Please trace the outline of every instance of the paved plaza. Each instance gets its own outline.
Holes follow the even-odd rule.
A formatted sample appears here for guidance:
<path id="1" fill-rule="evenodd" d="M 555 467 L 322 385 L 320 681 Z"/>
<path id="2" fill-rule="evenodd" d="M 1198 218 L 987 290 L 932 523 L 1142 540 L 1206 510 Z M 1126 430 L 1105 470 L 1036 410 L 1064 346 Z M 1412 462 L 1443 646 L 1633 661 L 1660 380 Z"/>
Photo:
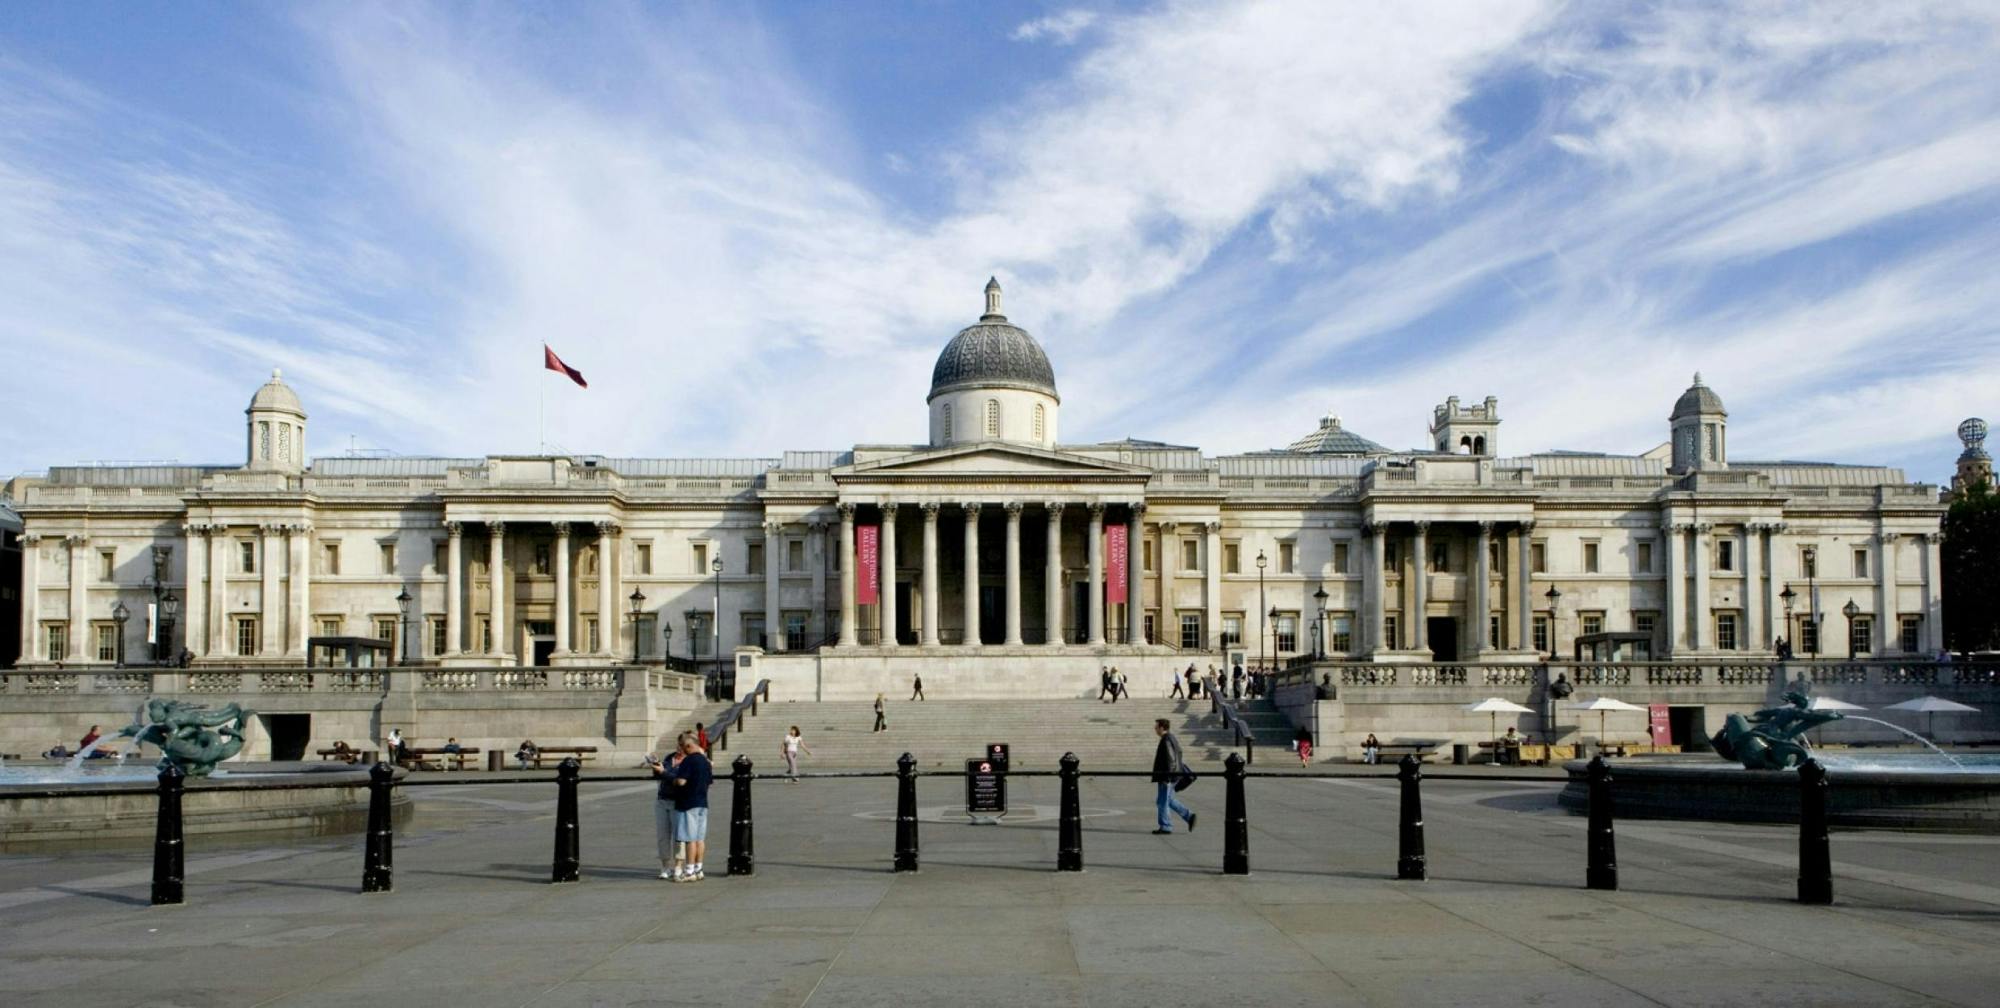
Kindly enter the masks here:
<path id="1" fill-rule="evenodd" d="M 1151 786 L 1128 778 L 1084 780 L 1086 873 L 1056 874 L 1056 781 L 1016 778 L 1006 825 L 965 825 L 960 780 L 922 780 L 922 872 L 892 875 L 894 782 L 882 779 L 758 783 L 756 876 L 725 879 L 729 787 L 718 781 L 706 882 L 677 886 L 656 879 L 649 783 L 600 779 L 582 786 L 584 881 L 549 886 L 555 787 L 544 783 L 415 788 L 417 816 L 398 836 L 394 893 L 361 896 L 360 836 L 249 844 L 192 841 L 185 907 L 148 907 L 148 851 L 0 856 L 0 999 L 10 1006 L 501 1005 L 1453 1005 L 1992 1004 L 2000 939 L 2000 838 L 1845 832 L 1834 835 L 1836 905 L 1812 908 L 1793 903 L 1796 834 L 1787 828 L 1634 821 L 1619 824 L 1621 892 L 1583 890 L 1584 821 L 1555 809 L 1555 779 L 1426 779 L 1429 881 L 1395 882 L 1397 786 L 1392 778 L 1250 780 L 1251 876 L 1222 876 L 1223 782 L 1210 776 L 1186 794 L 1202 819 L 1193 835 L 1152 836 Z"/>

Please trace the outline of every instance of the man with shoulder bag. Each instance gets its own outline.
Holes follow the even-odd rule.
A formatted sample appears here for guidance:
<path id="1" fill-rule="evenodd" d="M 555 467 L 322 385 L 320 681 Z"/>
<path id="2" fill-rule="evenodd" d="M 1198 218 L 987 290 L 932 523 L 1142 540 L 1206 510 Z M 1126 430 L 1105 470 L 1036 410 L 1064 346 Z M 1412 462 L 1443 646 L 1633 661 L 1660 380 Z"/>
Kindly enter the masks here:
<path id="1" fill-rule="evenodd" d="M 1150 780 L 1156 784 L 1156 805 L 1158 816 L 1158 827 L 1152 832 L 1156 835 L 1172 835 L 1170 811 L 1182 817 L 1190 833 L 1196 825 L 1197 814 L 1178 801 L 1173 793 L 1183 789 L 1194 780 L 1194 775 L 1185 765 L 1180 744 L 1170 731 L 1169 720 L 1162 718 L 1155 721 L 1155 729 L 1158 741 Z"/>

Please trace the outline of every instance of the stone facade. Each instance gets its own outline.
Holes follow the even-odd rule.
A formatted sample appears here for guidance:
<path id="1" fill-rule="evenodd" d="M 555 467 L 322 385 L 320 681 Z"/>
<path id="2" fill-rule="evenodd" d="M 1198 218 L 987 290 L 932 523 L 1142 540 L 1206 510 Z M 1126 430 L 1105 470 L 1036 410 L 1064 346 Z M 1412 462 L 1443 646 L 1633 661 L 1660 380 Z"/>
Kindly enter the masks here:
<path id="1" fill-rule="evenodd" d="M 305 666 L 317 640 L 380 639 L 395 659 L 440 667 L 581 666 L 672 657 L 749 668 L 831 696 L 907 687 L 909 670 L 934 666 L 965 696 L 1087 689 L 1100 661 L 1161 677 L 1175 663 L 1277 663 L 1319 648 L 1335 659 L 1516 665 L 1585 645 L 1601 657 L 1732 658 L 1771 654 L 1782 637 L 1802 656 L 1814 650 L 1813 615 L 1827 628 L 1816 652 L 1894 657 L 1939 649 L 1938 491 L 1887 467 L 1730 461 L 1721 399 L 1698 379 L 1674 404 L 1666 444 L 1637 455 L 1558 453 L 1498 456 L 1499 402 L 1438 406 L 1423 450 L 1392 451 L 1328 422 L 1287 450 L 1218 457 L 1158 442 L 1056 444 L 1058 398 L 1034 362 L 1041 348 L 999 313 L 999 286 L 990 284 L 978 336 L 1004 347 L 954 353 L 931 392 L 930 442 L 738 459 L 628 459 L 587 456 L 305 459 L 306 410 L 276 374 L 252 399 L 243 465 L 55 468 L 7 486 L 23 522 L 21 667 L 115 665 L 115 602 L 138 615 L 121 628 L 128 663 L 150 657 L 153 558 L 160 553 L 180 611 L 165 637 L 198 668 Z M 1125 604 L 1110 599 L 1106 529 L 1122 525 L 1132 545 Z M 854 549 L 880 530 L 878 602 L 863 604 Z"/>

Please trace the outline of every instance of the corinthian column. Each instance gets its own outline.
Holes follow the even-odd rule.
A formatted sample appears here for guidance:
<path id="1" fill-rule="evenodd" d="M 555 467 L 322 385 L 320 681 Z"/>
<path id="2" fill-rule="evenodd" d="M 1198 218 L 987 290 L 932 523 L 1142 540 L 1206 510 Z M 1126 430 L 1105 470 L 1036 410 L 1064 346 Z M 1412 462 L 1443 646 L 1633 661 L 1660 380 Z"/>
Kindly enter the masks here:
<path id="1" fill-rule="evenodd" d="M 1045 645 L 1060 646 L 1064 643 L 1063 625 L 1061 519 L 1064 503 L 1059 501 L 1051 501 L 1046 504 L 1047 524 L 1045 563 Z"/>
<path id="2" fill-rule="evenodd" d="M 938 520 L 939 505 L 935 502 L 926 502 L 920 505 L 924 522 L 923 528 L 922 615 L 921 642 L 925 647 L 937 647 L 940 642 L 938 630 L 939 609 Z"/>
<path id="3" fill-rule="evenodd" d="M 1472 624 L 1473 657 L 1490 647 L 1490 546 L 1493 523 L 1489 521 L 1477 522 L 1477 532 L 1474 561 L 1472 568 L 1474 577 L 1471 620 Z"/>
<path id="4" fill-rule="evenodd" d="M 1006 519 L 1005 559 L 1005 644 L 1018 645 L 1023 644 L 1021 600 L 1021 522 L 1023 507 L 1021 502 L 1011 501 L 1004 504 Z"/>
<path id="5" fill-rule="evenodd" d="M 186 564 L 182 589 L 183 606 L 181 625 L 186 648 L 197 657 L 204 657 L 209 653 L 210 641 L 206 588 L 207 569 L 209 556 L 207 542 L 208 526 L 196 523 L 183 526 L 186 538 Z M 38 650 L 23 652 L 24 658 L 31 654 L 38 660 L 46 656 Z M 32 590 L 24 597 L 32 605 L 37 598 Z M 30 618 L 36 614 L 37 608 L 23 610 Z"/>
<path id="6" fill-rule="evenodd" d="M 837 506 L 840 517 L 840 570 L 841 610 L 838 647 L 855 647 L 858 641 L 856 624 L 856 577 L 854 515 L 855 505 L 851 503 L 842 503 Z"/>
<path id="7" fill-rule="evenodd" d="M 1385 642 L 1386 596 L 1385 545 L 1387 527 L 1385 523 L 1373 522 L 1365 526 L 1368 541 L 1364 587 L 1363 609 L 1365 622 L 1364 637 L 1366 649 L 1371 652 L 1395 647 L 1394 642 Z"/>
<path id="8" fill-rule="evenodd" d="M 767 522 L 764 527 L 765 536 L 763 552 L 764 568 L 764 603 L 767 650 L 775 653 L 786 650 L 785 630 L 782 615 L 782 590 L 779 574 L 782 557 L 782 541 L 783 523 Z"/>
<path id="9" fill-rule="evenodd" d="M 283 628 L 283 610 L 279 578 L 283 554 L 282 526 L 275 524 L 263 524 L 259 526 L 261 563 L 259 656 L 266 658 L 276 658 L 280 652 Z"/>
<path id="10" fill-rule="evenodd" d="M 1130 505 L 1127 526 L 1126 568 L 1127 580 L 1127 644 L 1135 644 L 1143 641 L 1143 621 L 1144 607 L 1141 600 L 1142 576 L 1143 516 L 1147 507 L 1142 501 Z M 1170 591 L 1169 579 L 1162 576 L 1160 596 L 1162 620 L 1171 620 Z M 1171 526 L 1163 526 L 1159 547 L 1163 553 L 1168 547 L 1166 530 Z"/>
<path id="11" fill-rule="evenodd" d="M 498 660 L 508 655 L 509 635 L 508 631 L 506 579 L 504 563 L 504 538 L 506 526 L 504 522 L 490 522 L 488 526 L 489 534 L 489 618 L 491 629 L 491 643 L 490 654 Z"/>
<path id="12" fill-rule="evenodd" d="M 1096 503 L 1088 505 L 1089 523 L 1087 537 L 1087 549 L 1090 592 L 1088 602 L 1088 640 L 1091 645 L 1101 645 L 1105 643 L 1103 575 L 1103 517 L 1106 506 Z"/>
<path id="13" fill-rule="evenodd" d="M 1427 574 L 1428 556 L 1427 539 L 1428 521 L 1414 522 L 1411 563 L 1411 594 L 1410 635 L 1416 650 L 1423 651 L 1430 649 L 1427 628 L 1427 597 L 1428 581 Z"/>
<path id="14" fill-rule="evenodd" d="M 289 597 L 287 656 L 303 659 L 306 654 L 312 619 L 310 590 L 311 540 L 311 524 L 299 523 L 286 526 L 290 557 L 287 584 Z"/>
<path id="15" fill-rule="evenodd" d="M 39 603 L 40 585 L 40 534 L 28 533 L 21 536 L 23 592 L 20 609 L 21 615 L 21 627 L 20 662 L 37 662 L 45 660 L 47 656 L 39 649 L 40 613 Z M 187 526 L 189 543 L 194 542 L 194 526 Z M 193 558 L 190 552 L 189 569 L 193 570 Z"/>
<path id="16" fill-rule="evenodd" d="M 571 652 L 571 593 L 569 553 L 571 534 L 570 522 L 558 519 L 555 523 L 554 560 L 555 594 L 554 608 L 555 624 L 552 656 L 568 656 Z"/>
<path id="17" fill-rule="evenodd" d="M 879 593 L 880 635 L 879 646 L 898 647 L 897 628 L 899 617 L 899 603 L 896 595 L 898 558 L 896 540 L 898 503 L 887 501 L 881 505 L 882 521 L 880 532 Z"/>
<path id="18" fill-rule="evenodd" d="M 964 549 L 964 577 L 963 606 L 965 633 L 964 645 L 977 646 L 981 644 L 980 610 L 979 517 L 981 506 L 978 502 L 969 502 L 962 505 L 965 518 Z"/>
<path id="19" fill-rule="evenodd" d="M 600 521 L 594 524 L 598 535 L 597 542 L 598 599 L 597 604 L 598 634 L 598 653 L 608 657 L 615 653 L 619 621 L 616 608 L 621 586 L 616 575 L 619 553 L 617 543 L 618 525 L 609 521 Z M 660 619 L 664 622 L 669 616 L 663 608 Z"/>
<path id="20" fill-rule="evenodd" d="M 463 611 L 461 571 L 462 561 L 463 522 L 450 521 L 443 523 L 448 536 L 447 543 L 445 601 L 445 655 L 456 656 L 462 653 L 462 627 Z"/>

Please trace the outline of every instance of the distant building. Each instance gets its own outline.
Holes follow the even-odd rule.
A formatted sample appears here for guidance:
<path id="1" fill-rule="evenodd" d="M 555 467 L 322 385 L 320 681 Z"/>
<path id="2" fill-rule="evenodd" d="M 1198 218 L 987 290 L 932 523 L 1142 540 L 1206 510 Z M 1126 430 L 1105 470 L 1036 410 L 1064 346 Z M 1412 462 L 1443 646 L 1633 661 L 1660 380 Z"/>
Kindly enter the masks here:
<path id="1" fill-rule="evenodd" d="M 998 283 L 988 284 L 985 313 L 948 342 L 933 369 L 926 442 L 728 459 L 497 455 L 480 458 L 308 458 L 306 408 L 275 371 L 247 407 L 244 459 L 229 465 L 57 467 L 9 486 L 25 526 L 22 666 L 107 664 L 117 654 L 113 602 L 143 610 L 154 549 L 165 549 L 181 615 L 170 646 L 190 650 L 195 666 L 302 665 L 315 638 L 379 638 L 420 664 L 601 664 L 663 654 L 709 659 L 747 647 L 761 674 L 874 689 L 924 662 L 978 688 L 1032 690 L 1108 655 L 1135 667 L 1283 660 L 1316 649 L 1352 661 L 1522 663 L 1618 635 L 1631 657 L 1769 656 L 1782 636 L 1802 654 L 1926 655 L 1939 649 L 1938 492 L 1890 467 L 1732 459 L 1723 400 L 1697 377 L 1671 407 L 1665 444 L 1639 454 L 1499 454 L 1500 403 L 1438 405 L 1423 450 L 1393 451 L 1326 418 L 1287 449 L 1219 457 L 1159 442 L 1060 443 L 1056 373 L 1038 342 L 1002 315 Z M 1819 638 L 1828 615 L 1852 641 Z M 1851 599 L 1861 612 L 1848 627 L 1839 610 Z"/>

